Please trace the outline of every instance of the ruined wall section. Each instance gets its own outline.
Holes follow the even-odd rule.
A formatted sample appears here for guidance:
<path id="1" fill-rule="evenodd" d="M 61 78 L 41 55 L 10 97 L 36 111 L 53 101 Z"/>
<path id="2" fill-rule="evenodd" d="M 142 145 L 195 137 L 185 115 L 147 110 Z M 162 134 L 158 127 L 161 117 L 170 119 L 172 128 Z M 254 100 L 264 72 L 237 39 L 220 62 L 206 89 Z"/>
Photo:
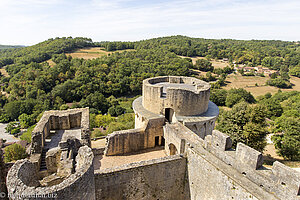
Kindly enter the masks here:
<path id="1" fill-rule="evenodd" d="M 95 177 L 96 199 L 104 199 L 108 200 L 123 199 L 144 199 L 142 200 L 165 199 L 180 200 L 189 199 L 188 194 L 186 194 L 185 189 L 186 159 L 177 155 L 168 157 L 128 164 L 119 167 L 95 171 Z"/>
<path id="2" fill-rule="evenodd" d="M 34 129 L 32 135 L 31 154 L 41 154 L 45 143 L 45 140 L 49 134 L 51 130 L 65 130 L 73 128 L 81 128 L 81 135 L 82 143 L 86 145 L 90 146 L 90 141 L 89 118 L 89 108 L 81 108 L 79 109 L 73 109 L 62 111 L 45 111 L 42 117 Z"/>
<path id="3" fill-rule="evenodd" d="M 76 158 L 76 168 L 75 173 L 71 175 L 65 180 L 60 184 L 49 187 L 39 187 L 39 183 L 36 178 L 37 178 L 37 169 L 35 164 L 26 159 L 17 161 L 13 167 L 10 170 L 7 177 L 7 182 L 8 192 L 11 199 L 27 199 L 31 200 L 48 199 L 60 199 L 64 200 L 75 199 L 81 200 L 82 199 L 95 199 L 94 172 L 93 161 L 94 157 L 91 148 L 84 146 L 79 149 L 78 154 Z"/>
<path id="4" fill-rule="evenodd" d="M 106 140 L 105 155 L 109 156 L 114 155 L 119 155 L 131 152 L 133 152 L 146 148 L 145 141 L 145 130 L 143 129 L 130 129 L 128 130 L 116 131 L 106 137 Z"/>
<path id="5" fill-rule="evenodd" d="M 158 118 L 154 119 L 149 119 L 146 124 L 143 128 L 124 130 L 120 131 L 116 131 L 106 137 L 105 155 L 109 156 L 114 155 L 120 155 L 128 153 L 135 152 L 145 149 L 155 147 L 155 136 L 159 136 L 160 141 L 163 134 L 163 130 L 164 118 Z"/>
<path id="6" fill-rule="evenodd" d="M 150 78 L 143 81 L 143 104 L 144 108 L 154 113 L 159 114 L 164 114 L 164 108 L 172 108 L 177 115 L 188 116 L 198 115 L 203 113 L 207 111 L 210 93 L 210 85 L 205 82 L 195 78 L 179 76 L 166 76 L 160 77 Z M 163 94 L 163 86 L 155 84 L 164 82 L 168 83 L 177 83 L 193 85 L 194 89 L 182 88 L 178 87 L 174 86 L 174 87 L 171 86 L 166 89 L 166 94 Z"/>

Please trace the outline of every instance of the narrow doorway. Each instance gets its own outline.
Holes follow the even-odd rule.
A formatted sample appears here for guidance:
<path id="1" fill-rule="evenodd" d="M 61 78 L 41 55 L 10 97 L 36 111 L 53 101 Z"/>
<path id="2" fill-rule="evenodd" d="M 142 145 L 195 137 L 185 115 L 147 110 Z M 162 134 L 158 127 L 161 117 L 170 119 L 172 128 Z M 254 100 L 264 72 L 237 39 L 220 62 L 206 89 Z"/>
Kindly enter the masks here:
<path id="1" fill-rule="evenodd" d="M 172 122 L 173 114 L 174 113 L 173 109 L 169 108 L 165 108 L 165 116 L 166 120 L 170 123 Z"/>
<path id="2" fill-rule="evenodd" d="M 158 146 L 159 144 L 159 136 L 155 136 L 155 146 Z"/>
<path id="3" fill-rule="evenodd" d="M 161 146 L 165 146 L 165 140 L 163 136 L 161 138 Z"/>
<path id="4" fill-rule="evenodd" d="M 175 145 L 171 143 L 170 142 L 169 147 L 170 155 L 176 155 L 177 153 L 177 149 Z"/>

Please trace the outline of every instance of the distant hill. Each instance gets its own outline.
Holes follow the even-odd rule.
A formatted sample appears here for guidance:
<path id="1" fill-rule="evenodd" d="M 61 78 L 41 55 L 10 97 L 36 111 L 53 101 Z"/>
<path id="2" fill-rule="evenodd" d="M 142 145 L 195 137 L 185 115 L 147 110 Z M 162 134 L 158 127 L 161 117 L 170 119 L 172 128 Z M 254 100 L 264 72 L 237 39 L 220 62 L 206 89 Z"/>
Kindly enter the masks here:
<path id="1" fill-rule="evenodd" d="M 3 49 L 17 48 L 25 47 L 26 46 L 18 45 L 1 45 L 0 43 L 0 50 Z"/>

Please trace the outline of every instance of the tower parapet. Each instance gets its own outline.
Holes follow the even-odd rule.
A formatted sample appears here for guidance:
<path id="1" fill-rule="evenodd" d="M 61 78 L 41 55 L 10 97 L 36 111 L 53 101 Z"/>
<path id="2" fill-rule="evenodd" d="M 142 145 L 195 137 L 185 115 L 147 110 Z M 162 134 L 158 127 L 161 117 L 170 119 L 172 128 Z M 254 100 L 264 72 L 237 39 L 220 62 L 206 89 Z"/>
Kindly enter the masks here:
<path id="1" fill-rule="evenodd" d="M 165 115 L 165 109 L 172 109 L 174 113 L 180 116 L 193 116 L 202 114 L 206 112 L 208 108 L 209 99 L 210 93 L 210 84 L 195 78 L 179 76 L 163 76 L 161 77 L 149 78 L 143 81 L 143 106 L 148 110 L 154 113 L 159 114 Z"/>

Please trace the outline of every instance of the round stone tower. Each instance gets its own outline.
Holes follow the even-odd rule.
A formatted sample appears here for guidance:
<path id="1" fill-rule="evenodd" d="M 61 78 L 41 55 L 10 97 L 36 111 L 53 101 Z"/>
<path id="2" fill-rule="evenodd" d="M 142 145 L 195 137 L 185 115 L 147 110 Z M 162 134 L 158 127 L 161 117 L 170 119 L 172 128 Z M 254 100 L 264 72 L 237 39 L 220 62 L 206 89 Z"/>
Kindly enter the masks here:
<path id="1" fill-rule="evenodd" d="M 166 122 L 173 123 L 180 122 L 187 127 L 203 138 L 207 135 L 211 134 L 215 124 L 216 119 L 219 113 L 219 109 L 213 102 L 209 101 L 210 93 L 210 84 L 208 83 L 192 77 L 174 76 L 164 76 L 160 77 L 156 77 L 143 80 L 143 89 L 142 96 L 134 101 L 133 106 L 136 115 L 135 124 L 135 128 L 140 128 L 146 124 L 147 120 L 160 117 L 164 119 Z"/>
<path id="2" fill-rule="evenodd" d="M 148 110 L 154 113 L 159 114 L 165 115 L 166 110 L 170 109 L 170 110 L 178 115 L 183 116 L 192 116 L 199 115 L 206 112 L 208 108 L 209 99 L 210 93 L 210 85 L 207 83 L 198 79 L 189 77 L 169 76 L 161 77 L 150 78 L 143 81 L 143 106 Z"/>

